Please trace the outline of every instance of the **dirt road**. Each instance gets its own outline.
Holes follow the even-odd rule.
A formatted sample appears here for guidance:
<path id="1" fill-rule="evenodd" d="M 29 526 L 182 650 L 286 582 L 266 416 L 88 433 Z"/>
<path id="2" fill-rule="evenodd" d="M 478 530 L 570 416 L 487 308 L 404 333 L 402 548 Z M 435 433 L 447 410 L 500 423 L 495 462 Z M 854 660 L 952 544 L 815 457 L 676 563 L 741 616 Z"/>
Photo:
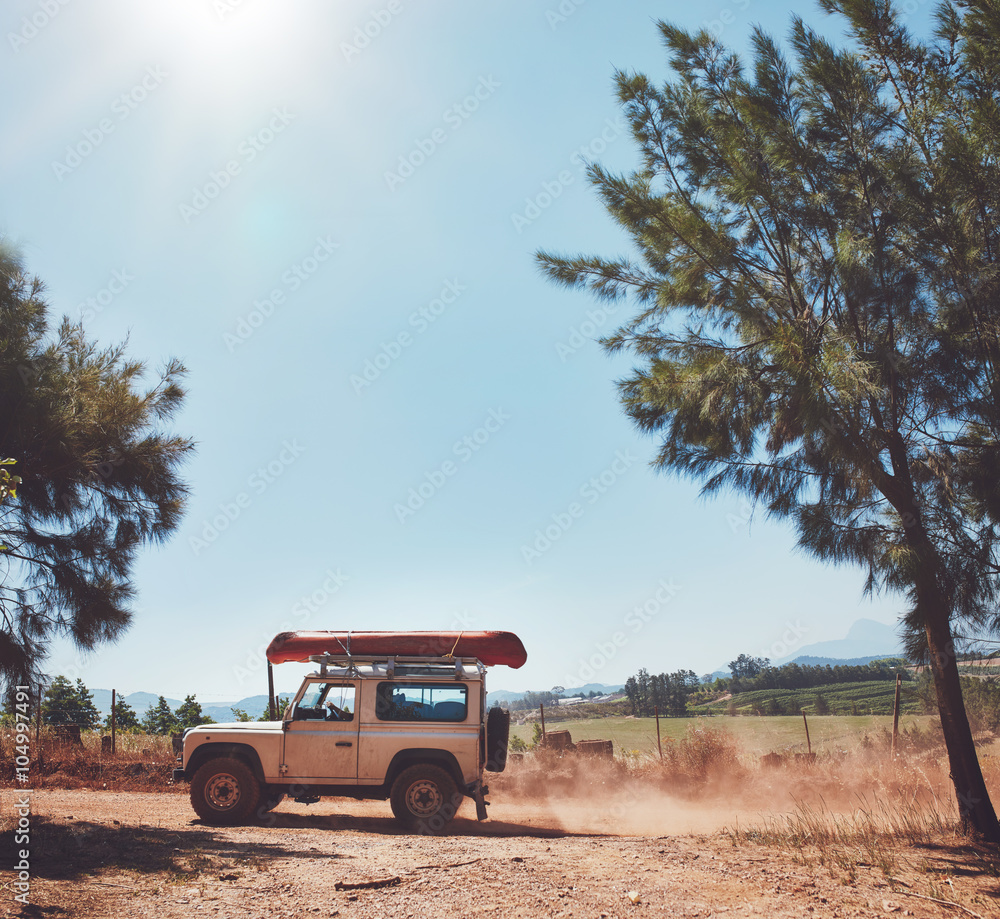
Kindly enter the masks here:
<path id="1" fill-rule="evenodd" d="M 307 915 L 350 917 L 585 917 L 798 917 L 947 916 L 965 915 L 912 894 L 960 901 L 980 916 L 1000 916 L 1000 887 L 996 877 L 975 869 L 976 855 L 955 847 L 904 853 L 889 882 L 884 871 L 862 862 L 850 870 L 817 853 L 734 844 L 728 834 L 619 836 L 584 819 L 586 801 L 558 815 L 543 802 L 495 804 L 489 822 L 476 823 L 473 808 L 464 809 L 443 838 L 401 835 L 385 803 L 328 800 L 309 806 L 284 801 L 265 826 L 221 830 L 200 824 L 183 794 L 42 790 L 33 795 L 30 915 L 53 917 L 117 917 L 169 919 L 194 916 L 277 917 Z M 13 916 L 19 913 L 8 885 L 2 906 Z M 3 880 L 9 885 L 11 852 L 5 845 Z M 9 809 L 13 792 L 3 791 L 3 808 Z"/>

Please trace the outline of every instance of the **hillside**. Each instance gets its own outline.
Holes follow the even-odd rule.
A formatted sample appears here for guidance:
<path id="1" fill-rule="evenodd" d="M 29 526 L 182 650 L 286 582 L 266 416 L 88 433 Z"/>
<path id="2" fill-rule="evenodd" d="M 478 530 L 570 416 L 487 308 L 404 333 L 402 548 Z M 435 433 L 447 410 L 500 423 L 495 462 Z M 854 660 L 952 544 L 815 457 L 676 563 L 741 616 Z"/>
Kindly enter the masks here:
<path id="1" fill-rule="evenodd" d="M 819 696 L 825 701 L 830 715 L 892 714 L 895 689 L 895 681 L 867 681 L 851 683 L 828 684 L 802 689 L 767 689 L 740 693 L 702 705 L 689 704 L 691 714 L 756 714 L 793 714 L 802 710 L 816 715 Z M 913 683 L 903 683 L 901 695 L 902 712 L 915 713 L 922 711 Z"/>

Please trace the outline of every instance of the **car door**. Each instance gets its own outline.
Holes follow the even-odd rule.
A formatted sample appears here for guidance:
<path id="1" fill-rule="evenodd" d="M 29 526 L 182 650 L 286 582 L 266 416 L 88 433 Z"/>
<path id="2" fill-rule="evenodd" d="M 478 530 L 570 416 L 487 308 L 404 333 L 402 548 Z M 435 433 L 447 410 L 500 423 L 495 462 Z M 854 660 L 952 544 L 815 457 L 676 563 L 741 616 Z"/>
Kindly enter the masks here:
<path id="1" fill-rule="evenodd" d="M 283 756 L 285 768 L 284 778 L 305 784 L 333 784 L 353 782 L 357 779 L 359 723 L 356 702 L 359 694 L 357 684 L 341 680 L 313 680 L 285 722 Z"/>

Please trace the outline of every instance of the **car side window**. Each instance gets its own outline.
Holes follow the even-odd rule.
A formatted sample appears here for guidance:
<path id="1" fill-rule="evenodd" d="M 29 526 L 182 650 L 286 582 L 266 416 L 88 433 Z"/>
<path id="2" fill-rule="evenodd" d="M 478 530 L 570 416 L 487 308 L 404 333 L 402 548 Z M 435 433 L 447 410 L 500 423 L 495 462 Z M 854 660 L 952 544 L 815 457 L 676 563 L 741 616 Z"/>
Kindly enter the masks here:
<path id="1" fill-rule="evenodd" d="M 317 682 L 312 684 L 296 707 L 294 720 L 333 721 L 349 722 L 354 720 L 355 704 L 355 687 L 351 684 L 328 682 Z"/>
<path id="2" fill-rule="evenodd" d="M 460 722 L 465 721 L 468 713 L 468 686 L 436 683 L 404 683 L 387 681 L 379 684 L 376 690 L 376 718 L 385 721 L 415 721 Z"/>

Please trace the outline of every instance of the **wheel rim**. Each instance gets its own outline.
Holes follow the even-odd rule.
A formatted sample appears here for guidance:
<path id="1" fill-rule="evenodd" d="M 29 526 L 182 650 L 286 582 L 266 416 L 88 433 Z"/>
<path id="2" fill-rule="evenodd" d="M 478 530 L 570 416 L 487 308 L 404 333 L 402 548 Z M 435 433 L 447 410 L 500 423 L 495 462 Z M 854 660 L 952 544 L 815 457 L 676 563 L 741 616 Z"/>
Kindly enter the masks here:
<path id="1" fill-rule="evenodd" d="M 444 802 L 443 796 L 437 783 L 429 779 L 422 779 L 410 785 L 406 795 L 406 802 L 408 810 L 416 816 L 421 817 L 433 816 L 439 812 Z"/>
<path id="2" fill-rule="evenodd" d="M 225 811 L 231 809 L 237 804 L 240 798 L 240 787 L 238 782 L 231 774 L 221 773 L 213 776 L 208 782 L 205 789 L 205 799 L 214 810 Z"/>

